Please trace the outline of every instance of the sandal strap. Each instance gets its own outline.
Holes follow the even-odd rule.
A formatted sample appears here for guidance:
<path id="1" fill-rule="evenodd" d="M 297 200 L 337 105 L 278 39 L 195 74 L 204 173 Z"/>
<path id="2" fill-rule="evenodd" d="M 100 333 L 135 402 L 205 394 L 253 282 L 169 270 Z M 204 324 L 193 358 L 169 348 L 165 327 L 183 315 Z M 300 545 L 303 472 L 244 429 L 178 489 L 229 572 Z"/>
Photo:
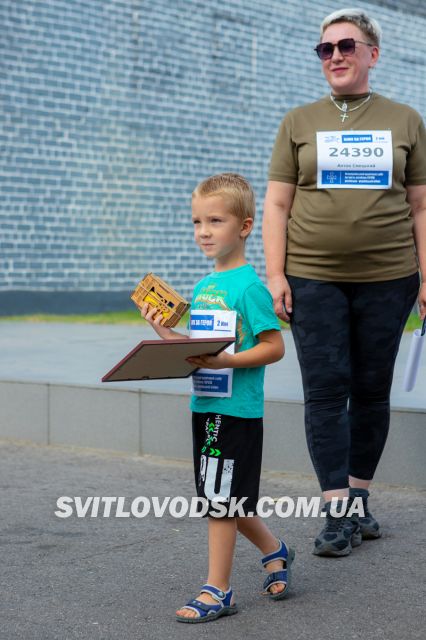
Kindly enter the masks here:
<path id="1" fill-rule="evenodd" d="M 222 607 L 220 604 L 216 605 L 208 604 L 194 598 L 193 600 L 184 605 L 181 609 L 187 609 L 195 612 L 201 618 L 206 617 L 209 615 L 216 614 Z"/>
<path id="2" fill-rule="evenodd" d="M 187 603 L 184 607 L 193 608 L 206 612 L 206 613 L 210 611 L 210 610 L 214 610 L 214 612 L 217 612 L 223 606 L 220 604 L 215 605 L 211 604 L 205 603 L 197 599 L 193 599 L 193 600 Z"/>
<path id="3" fill-rule="evenodd" d="M 217 614 L 225 607 L 231 607 L 232 590 L 230 587 L 228 591 L 223 591 L 212 585 L 206 584 L 200 589 L 200 593 L 208 593 L 218 604 L 213 604 L 205 603 L 197 599 L 194 599 L 190 601 L 181 608 L 185 609 L 186 608 L 195 612 L 201 618 L 207 617 L 210 615 Z"/>
<path id="4" fill-rule="evenodd" d="M 282 583 L 286 585 L 288 580 L 287 573 L 286 569 L 281 571 L 271 572 L 266 578 L 263 584 L 264 591 L 269 591 L 269 588 L 274 584 Z"/>
<path id="5" fill-rule="evenodd" d="M 230 604 L 231 599 L 232 595 L 232 589 L 230 588 L 226 591 L 221 590 L 214 586 L 209 584 L 205 584 L 200 590 L 200 593 L 207 593 L 223 607 L 226 604 Z"/>
<path id="6" fill-rule="evenodd" d="M 286 561 L 288 556 L 288 549 L 283 541 L 279 539 L 280 545 L 276 551 L 266 555 L 261 560 L 264 567 L 272 561 L 277 560 L 281 560 Z"/>

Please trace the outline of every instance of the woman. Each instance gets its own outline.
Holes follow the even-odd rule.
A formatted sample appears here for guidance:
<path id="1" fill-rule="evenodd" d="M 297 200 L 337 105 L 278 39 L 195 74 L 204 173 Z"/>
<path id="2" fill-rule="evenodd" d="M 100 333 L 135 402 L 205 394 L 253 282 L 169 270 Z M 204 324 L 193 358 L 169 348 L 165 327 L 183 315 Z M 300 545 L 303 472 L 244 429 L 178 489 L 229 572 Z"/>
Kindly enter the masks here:
<path id="1" fill-rule="evenodd" d="M 417 295 L 422 319 L 426 312 L 426 132 L 420 115 L 408 106 L 399 104 L 373 92 L 369 86 L 369 72 L 379 60 L 380 26 L 361 10 L 351 9 L 331 13 L 321 24 L 321 43 L 315 48 L 332 93 L 318 101 L 292 110 L 285 116 L 278 133 L 272 156 L 265 205 L 263 228 L 267 276 L 278 317 L 290 321 L 302 374 L 305 402 L 305 421 L 308 449 L 324 495 L 326 517 L 325 526 L 315 541 L 315 555 L 346 556 L 364 538 L 379 538 L 380 526 L 368 510 L 368 489 L 384 447 L 389 427 L 390 407 L 389 400 L 394 364 L 403 328 Z M 349 517 L 348 510 L 354 497 L 362 498 L 364 517 Z M 349 506 L 339 519 L 330 507 L 333 498 Z M 423 278 L 419 292 L 419 268 Z"/>

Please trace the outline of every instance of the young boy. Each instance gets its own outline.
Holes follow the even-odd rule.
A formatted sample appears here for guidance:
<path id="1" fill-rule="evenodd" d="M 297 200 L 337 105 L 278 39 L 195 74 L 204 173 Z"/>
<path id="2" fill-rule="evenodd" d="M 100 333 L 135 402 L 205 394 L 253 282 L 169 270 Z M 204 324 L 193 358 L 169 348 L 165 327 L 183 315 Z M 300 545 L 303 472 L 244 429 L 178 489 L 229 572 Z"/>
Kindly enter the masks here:
<path id="1" fill-rule="evenodd" d="M 236 613 L 237 609 L 230 585 L 230 580 L 237 530 L 247 537 L 266 556 L 261 560 L 269 574 L 264 583 L 265 592 L 273 599 L 281 599 L 287 595 L 290 581 L 290 566 L 295 553 L 272 534 L 264 522 L 255 514 L 259 491 L 263 430 L 263 382 L 265 365 L 280 360 L 284 354 L 284 344 L 269 292 L 245 259 L 245 242 L 252 229 L 255 212 L 255 196 L 249 183 L 237 174 L 225 173 L 208 178 L 199 184 L 192 195 L 192 217 L 196 243 L 206 256 L 214 260 L 215 270 L 195 286 L 191 308 L 195 320 L 202 309 L 202 318 L 213 313 L 215 327 L 236 323 L 236 352 L 223 351 L 219 355 L 188 358 L 201 368 L 193 377 L 194 394 L 191 401 L 193 416 L 193 441 L 195 476 L 198 496 L 208 500 L 209 510 L 208 526 L 209 556 L 208 577 L 198 596 L 176 612 L 177 621 L 194 623 L 210 621 L 222 616 Z M 160 326 L 161 314 L 146 304 L 141 313 L 163 339 L 175 339 L 182 334 Z M 203 369 L 211 370 L 206 374 L 217 373 L 223 384 L 218 385 L 219 390 L 210 392 L 203 384 Z M 232 517 L 229 503 L 243 498 L 243 516 Z"/>

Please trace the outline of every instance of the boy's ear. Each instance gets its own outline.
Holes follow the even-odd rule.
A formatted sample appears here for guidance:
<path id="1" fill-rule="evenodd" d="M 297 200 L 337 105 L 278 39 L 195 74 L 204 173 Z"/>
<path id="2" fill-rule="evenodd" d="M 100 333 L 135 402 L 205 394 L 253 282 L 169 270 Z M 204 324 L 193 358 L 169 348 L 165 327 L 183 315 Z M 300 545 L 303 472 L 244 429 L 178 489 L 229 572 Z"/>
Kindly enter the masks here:
<path id="1" fill-rule="evenodd" d="M 242 224 L 240 232 L 240 237 L 245 238 L 249 235 L 253 228 L 254 221 L 253 218 L 245 218 Z"/>

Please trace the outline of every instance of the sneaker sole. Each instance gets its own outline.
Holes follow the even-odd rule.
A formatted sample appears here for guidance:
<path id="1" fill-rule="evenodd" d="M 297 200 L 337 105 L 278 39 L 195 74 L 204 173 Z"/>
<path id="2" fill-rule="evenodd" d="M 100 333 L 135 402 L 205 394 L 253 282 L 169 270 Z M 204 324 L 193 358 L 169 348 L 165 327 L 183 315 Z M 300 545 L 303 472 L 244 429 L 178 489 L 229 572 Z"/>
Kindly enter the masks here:
<path id="1" fill-rule="evenodd" d="M 328 557 L 344 557 L 350 555 L 353 547 L 361 546 L 362 540 L 362 536 L 360 532 L 357 532 L 352 535 L 347 547 L 341 550 L 337 550 L 331 546 L 324 546 L 321 548 L 314 548 L 313 553 L 314 555 Z"/>
<path id="2" fill-rule="evenodd" d="M 351 546 L 354 547 L 361 546 L 363 537 L 361 531 L 359 530 L 359 531 L 354 533 L 351 537 Z"/>
<path id="3" fill-rule="evenodd" d="M 348 544 L 348 547 L 342 550 L 338 550 L 330 548 L 314 549 L 313 552 L 314 555 L 325 557 L 342 557 L 347 556 L 351 553 L 352 549 Z"/>
<path id="4" fill-rule="evenodd" d="M 371 540 L 380 538 L 382 535 L 380 531 L 361 531 L 362 539 L 365 540 Z"/>

